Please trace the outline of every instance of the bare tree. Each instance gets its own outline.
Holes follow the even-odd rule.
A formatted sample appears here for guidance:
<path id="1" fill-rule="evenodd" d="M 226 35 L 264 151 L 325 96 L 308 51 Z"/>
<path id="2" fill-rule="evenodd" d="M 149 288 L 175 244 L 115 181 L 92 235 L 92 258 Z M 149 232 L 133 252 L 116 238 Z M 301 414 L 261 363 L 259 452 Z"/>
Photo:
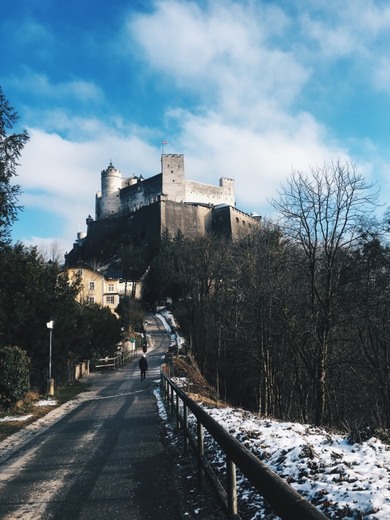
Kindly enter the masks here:
<path id="1" fill-rule="evenodd" d="M 46 262 L 57 263 L 55 264 L 62 265 L 63 262 L 64 250 L 60 246 L 60 244 L 56 241 L 49 243 L 42 243 L 38 248 L 38 250 Z"/>
<path id="2" fill-rule="evenodd" d="M 279 199 L 271 202 L 281 217 L 281 225 L 286 236 L 303 252 L 302 273 L 308 283 L 309 290 L 308 299 L 308 330 L 310 339 L 305 346 L 304 356 L 309 359 L 312 370 L 314 420 L 317 425 L 323 423 L 326 404 L 326 390 L 330 348 L 337 339 L 334 334 L 337 312 L 336 303 L 343 273 L 347 267 L 349 256 L 345 253 L 355 246 L 362 233 L 364 223 L 376 208 L 377 194 L 370 191 L 372 188 L 350 163 L 341 163 L 340 161 L 311 169 L 310 175 L 295 170 L 288 181 L 279 191 Z"/>

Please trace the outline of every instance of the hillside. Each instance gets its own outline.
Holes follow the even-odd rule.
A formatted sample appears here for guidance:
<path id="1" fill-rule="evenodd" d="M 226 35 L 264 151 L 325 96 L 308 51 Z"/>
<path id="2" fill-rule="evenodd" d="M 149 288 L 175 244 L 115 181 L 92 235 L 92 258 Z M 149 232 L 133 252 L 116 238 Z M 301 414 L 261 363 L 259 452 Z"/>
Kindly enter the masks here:
<path id="1" fill-rule="evenodd" d="M 215 392 L 202 377 L 193 361 L 178 357 L 174 362 L 175 372 L 174 382 L 206 409 L 215 420 L 224 425 L 225 429 L 291 485 L 297 491 L 316 506 L 328 517 L 334 519 L 350 519 L 383 520 L 390 518 L 390 446 L 374 437 L 369 437 L 361 442 L 356 442 L 347 436 L 310 425 L 288 422 L 277 421 L 267 417 L 261 417 L 244 410 L 233 408 L 218 401 Z M 259 495 L 250 488 L 246 480 L 238 471 L 237 480 L 238 484 L 239 508 L 244 518 L 253 519 L 278 518 L 270 512 Z M 211 454 L 211 460 L 214 467 L 223 475 L 225 465 L 223 453 L 217 449 L 205 432 L 206 452 Z M 194 418 L 190 418 L 191 427 L 195 430 L 196 426 Z M 173 441 L 176 434 L 170 429 L 170 434 Z"/>

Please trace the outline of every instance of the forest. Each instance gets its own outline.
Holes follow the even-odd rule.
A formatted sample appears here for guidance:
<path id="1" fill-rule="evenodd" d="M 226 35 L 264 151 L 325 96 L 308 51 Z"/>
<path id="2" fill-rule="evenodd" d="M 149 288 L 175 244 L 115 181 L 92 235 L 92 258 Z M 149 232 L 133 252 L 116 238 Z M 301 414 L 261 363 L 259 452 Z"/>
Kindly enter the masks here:
<path id="1" fill-rule="evenodd" d="M 334 162 L 312 170 L 307 174 L 295 170 L 272 202 L 277 218 L 263 222 L 258 229 L 231 242 L 211 237 L 186 238 L 180 234 L 174 237 L 163 235 L 159 256 L 155 258 L 144 291 L 145 300 L 172 301 L 172 309 L 203 373 L 218 392 L 221 399 L 267 416 L 352 431 L 386 431 L 390 426 L 390 262 L 388 215 L 378 219 L 377 194 L 351 163 Z"/>

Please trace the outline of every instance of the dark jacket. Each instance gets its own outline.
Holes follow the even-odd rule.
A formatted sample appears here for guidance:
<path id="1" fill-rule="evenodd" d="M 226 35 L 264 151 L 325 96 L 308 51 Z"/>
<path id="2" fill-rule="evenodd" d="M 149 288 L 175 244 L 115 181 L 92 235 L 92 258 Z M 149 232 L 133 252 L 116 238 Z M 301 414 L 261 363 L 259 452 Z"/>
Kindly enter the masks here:
<path id="1" fill-rule="evenodd" d="M 141 359 L 139 361 L 139 369 L 147 371 L 148 369 L 148 363 L 146 357 L 141 357 Z"/>

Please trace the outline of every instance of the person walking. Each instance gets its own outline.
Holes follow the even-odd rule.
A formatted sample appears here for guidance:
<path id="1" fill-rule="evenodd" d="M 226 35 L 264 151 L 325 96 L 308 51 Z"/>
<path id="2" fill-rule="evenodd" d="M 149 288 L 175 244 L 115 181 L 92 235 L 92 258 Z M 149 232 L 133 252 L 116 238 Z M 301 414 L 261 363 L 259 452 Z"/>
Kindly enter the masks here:
<path id="1" fill-rule="evenodd" d="M 148 370 L 148 363 L 145 354 L 143 354 L 139 361 L 139 367 L 141 371 L 141 381 L 145 379 L 146 375 L 146 371 Z"/>

